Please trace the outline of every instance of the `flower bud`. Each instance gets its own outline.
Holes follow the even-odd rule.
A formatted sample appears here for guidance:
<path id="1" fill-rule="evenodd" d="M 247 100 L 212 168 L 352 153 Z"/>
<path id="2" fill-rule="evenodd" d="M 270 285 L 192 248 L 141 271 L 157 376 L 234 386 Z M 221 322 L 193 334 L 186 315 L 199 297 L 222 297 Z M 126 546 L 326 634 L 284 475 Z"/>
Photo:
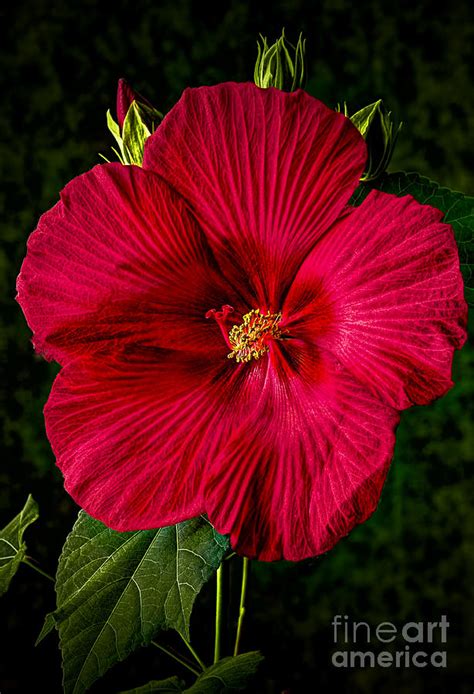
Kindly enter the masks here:
<path id="1" fill-rule="evenodd" d="M 296 47 L 287 40 L 282 29 L 282 36 L 273 44 L 269 46 L 266 37 L 260 36 L 262 43 L 257 42 L 258 54 L 254 72 L 254 81 L 256 85 L 262 88 L 275 87 L 281 90 L 290 92 L 304 87 L 306 83 L 306 70 L 305 49 L 306 39 L 302 40 L 302 34 L 300 34 Z"/>
<path id="2" fill-rule="evenodd" d="M 154 132 L 163 115 L 146 99 L 138 93 L 134 91 L 127 81 L 122 78 L 118 84 L 116 107 L 118 123 L 114 121 L 109 110 L 107 114 L 107 121 L 109 129 L 117 142 L 120 150 L 116 153 L 122 164 L 129 164 L 142 165 L 145 140 Z"/>
<path id="3" fill-rule="evenodd" d="M 391 159 L 402 123 L 395 128 L 391 116 L 391 112 L 387 112 L 381 99 L 365 107 L 351 116 L 350 120 L 357 127 L 367 144 L 368 158 L 365 172 L 360 181 L 371 181 L 379 177 L 386 169 Z M 348 116 L 347 108 L 344 104 L 344 113 Z"/>

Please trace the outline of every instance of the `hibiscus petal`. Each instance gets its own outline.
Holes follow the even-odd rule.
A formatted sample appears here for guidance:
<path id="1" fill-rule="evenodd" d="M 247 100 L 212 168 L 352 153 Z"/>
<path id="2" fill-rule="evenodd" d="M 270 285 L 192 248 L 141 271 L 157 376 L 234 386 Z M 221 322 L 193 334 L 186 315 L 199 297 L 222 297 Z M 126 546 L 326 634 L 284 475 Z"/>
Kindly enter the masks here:
<path id="1" fill-rule="evenodd" d="M 144 167 L 156 171 L 191 203 L 197 218 L 211 242 L 221 266 L 234 284 L 248 284 L 247 304 L 275 311 L 279 310 L 280 299 L 300 264 L 321 234 L 328 229 L 341 212 L 358 182 L 366 161 L 365 142 L 348 118 L 331 110 L 302 90 L 290 94 L 273 88 L 261 89 L 252 84 L 225 83 L 219 85 L 186 90 L 177 105 L 171 110 L 155 133 L 148 139 L 145 148 Z"/>
<path id="2" fill-rule="evenodd" d="M 62 192 L 60 202 L 41 217 L 38 227 L 28 241 L 28 252 L 18 279 L 18 298 L 33 332 L 35 348 L 46 356 L 64 363 L 73 356 L 87 352 L 129 350 L 137 347 L 187 349 L 198 351 L 226 350 L 214 321 L 206 321 L 205 314 L 209 309 L 231 301 L 238 306 L 241 301 L 223 281 L 206 240 L 181 197 L 156 175 L 136 167 L 108 164 L 99 166 L 70 182 Z"/>
<path id="3" fill-rule="evenodd" d="M 146 352 L 127 359 L 76 360 L 63 367 L 54 384 L 45 411 L 47 433 L 60 468 L 64 475 L 64 485 L 75 501 L 91 515 L 118 531 L 154 528 L 175 523 L 204 512 L 202 481 L 204 467 L 232 434 L 236 417 L 234 401 L 238 393 L 245 389 L 241 376 L 242 370 L 225 359 L 216 363 L 180 352 L 162 352 L 158 361 Z"/>
<path id="4" fill-rule="evenodd" d="M 283 310 L 289 332 L 331 353 L 376 395 L 399 410 L 415 404 L 425 404 L 444 393 L 452 386 L 451 371 L 454 350 L 461 347 L 466 338 L 467 307 L 464 299 L 457 247 L 451 227 L 440 222 L 442 214 L 439 210 L 416 202 L 411 196 L 398 197 L 373 190 L 362 205 L 340 219 L 317 245 L 303 264 L 287 296 Z"/>
<path id="5" fill-rule="evenodd" d="M 278 348 L 274 349 L 266 374 L 255 382 L 256 397 L 251 419 L 237 431 L 207 471 L 207 482 L 204 494 L 208 516 L 219 533 L 230 533 L 232 547 L 243 555 L 268 561 L 283 559 L 297 561 L 326 552 L 355 526 L 368 518 L 375 510 L 393 453 L 394 432 L 400 418 L 396 411 L 382 403 L 344 369 L 330 363 L 328 359 L 303 343 L 287 339 L 284 353 Z"/>

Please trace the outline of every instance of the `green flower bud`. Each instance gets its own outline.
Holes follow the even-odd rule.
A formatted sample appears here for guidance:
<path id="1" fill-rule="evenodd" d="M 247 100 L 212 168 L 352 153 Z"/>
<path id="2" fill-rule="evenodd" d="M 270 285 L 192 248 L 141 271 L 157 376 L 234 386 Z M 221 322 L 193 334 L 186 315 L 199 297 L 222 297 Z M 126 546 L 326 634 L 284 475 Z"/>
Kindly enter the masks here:
<path id="1" fill-rule="evenodd" d="M 306 83 L 306 70 L 305 49 L 306 39 L 302 40 L 302 34 L 300 34 L 296 47 L 287 40 L 282 29 L 282 36 L 273 44 L 269 46 L 266 37 L 260 35 L 261 43 L 257 42 L 258 54 L 254 72 L 254 81 L 256 85 L 262 88 L 275 87 L 281 90 L 290 92 L 304 87 Z"/>
<path id="2" fill-rule="evenodd" d="M 109 110 L 107 114 L 107 124 L 119 147 L 119 151 L 113 150 L 123 164 L 133 164 L 141 166 L 143 161 L 144 144 L 146 140 L 154 131 L 162 119 L 162 114 L 143 97 L 132 89 L 125 80 L 120 79 L 117 94 L 117 114 L 118 124 L 114 120 Z"/>
<path id="3" fill-rule="evenodd" d="M 386 169 L 391 159 L 402 123 L 395 128 L 390 112 L 386 111 L 381 99 L 350 116 L 352 123 L 357 127 L 367 144 L 368 156 L 367 167 L 360 181 L 371 181 L 379 177 Z M 344 103 L 344 114 L 348 116 L 347 107 Z"/>

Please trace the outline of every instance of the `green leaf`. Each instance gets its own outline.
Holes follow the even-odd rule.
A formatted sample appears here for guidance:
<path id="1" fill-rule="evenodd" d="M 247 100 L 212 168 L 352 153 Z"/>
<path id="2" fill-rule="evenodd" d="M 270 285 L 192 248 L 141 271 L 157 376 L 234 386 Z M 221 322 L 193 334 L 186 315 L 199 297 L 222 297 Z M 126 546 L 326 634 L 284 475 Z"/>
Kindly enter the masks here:
<path id="1" fill-rule="evenodd" d="M 40 633 L 38 636 L 34 645 L 36 646 L 54 629 L 56 625 L 56 621 L 55 617 L 54 612 L 51 612 L 46 615 L 44 623 Z"/>
<path id="2" fill-rule="evenodd" d="M 259 665 L 264 657 L 257 651 L 253 651 L 233 657 L 226 657 L 204 671 L 190 688 L 185 690 L 185 694 L 225 694 L 245 689 L 249 681 L 255 674 Z"/>
<path id="3" fill-rule="evenodd" d="M 17 571 L 26 554 L 26 545 L 23 541 L 23 536 L 25 529 L 39 517 L 38 506 L 30 494 L 22 511 L 4 528 L 0 532 L 0 596 L 6 592 L 13 577 Z"/>
<path id="4" fill-rule="evenodd" d="M 250 679 L 254 676 L 263 657 L 257 650 L 233 657 L 224 658 L 204 671 L 190 688 L 184 689 L 184 685 L 178 678 L 174 677 L 160 681 L 151 681 L 141 687 L 124 692 L 120 694 L 146 694 L 156 692 L 181 692 L 185 694 L 228 694 L 246 689 Z"/>
<path id="5" fill-rule="evenodd" d="M 474 197 L 470 197 L 460 192 L 452 191 L 416 173 L 397 172 L 392 174 L 386 174 L 374 182 L 361 184 L 357 189 L 351 199 L 351 204 L 356 205 L 361 204 L 371 190 L 375 189 L 400 196 L 411 194 L 418 202 L 436 207 L 445 213 L 443 221 L 452 225 L 459 250 L 460 262 L 465 284 L 466 299 L 469 304 L 474 305 Z"/>
<path id="6" fill-rule="evenodd" d="M 83 692 L 112 666 L 138 647 L 149 644 L 159 630 L 173 628 L 189 640 L 189 621 L 195 598 L 204 584 L 218 567 L 229 547 L 228 539 L 218 534 L 203 516 L 176 525 L 155 530 L 120 533 L 112 530 L 81 511 L 77 521 L 65 544 L 60 560 L 56 580 L 57 608 L 53 614 L 59 632 L 63 661 L 65 694 Z"/>
<path id="7" fill-rule="evenodd" d="M 185 694 L 231 694 L 245 689 L 250 679 L 255 675 L 263 657 L 257 650 L 249 653 L 243 653 L 234 657 L 224 658 L 207 669 L 199 676 L 194 684 L 188 689 L 184 689 L 184 684 L 176 677 L 158 681 L 154 680 L 136 689 L 130 689 L 120 694 L 146 694 L 154 692 L 181 692 Z"/>
<path id="8" fill-rule="evenodd" d="M 180 679 L 174 676 L 161 681 L 153 680 L 140 687 L 121 692 L 120 694 L 152 694 L 156 692 L 163 693 L 182 693 L 185 685 Z"/>

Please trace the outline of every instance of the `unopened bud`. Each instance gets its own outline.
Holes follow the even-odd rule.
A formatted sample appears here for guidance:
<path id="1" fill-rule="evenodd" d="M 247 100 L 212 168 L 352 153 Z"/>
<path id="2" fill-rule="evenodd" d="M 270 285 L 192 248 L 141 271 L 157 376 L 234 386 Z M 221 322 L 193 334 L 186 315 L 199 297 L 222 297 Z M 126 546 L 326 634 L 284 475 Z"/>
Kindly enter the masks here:
<path id="1" fill-rule="evenodd" d="M 366 142 L 368 154 L 366 169 L 360 181 L 371 181 L 379 177 L 386 169 L 391 159 L 402 123 L 395 128 L 390 112 L 387 112 L 381 99 L 361 109 L 349 118 L 357 128 Z M 344 113 L 348 116 L 347 106 L 344 104 Z"/>
<path id="2" fill-rule="evenodd" d="M 300 34 L 296 47 L 287 40 L 282 29 L 282 35 L 276 42 L 269 46 L 266 37 L 260 35 L 261 43 L 257 42 L 258 54 L 254 72 L 254 81 L 256 85 L 262 88 L 274 87 L 286 91 L 291 92 L 304 87 L 306 83 L 306 70 L 305 49 L 306 39 L 302 40 L 302 34 Z"/>
<path id="3" fill-rule="evenodd" d="M 107 124 L 119 147 L 119 151 L 115 151 L 122 164 L 133 164 L 141 166 L 143 159 L 144 145 L 146 140 L 154 131 L 162 119 L 162 114 L 146 99 L 133 89 L 125 79 L 120 79 L 118 84 L 116 109 L 118 123 L 114 121 L 109 110 L 107 114 Z"/>

